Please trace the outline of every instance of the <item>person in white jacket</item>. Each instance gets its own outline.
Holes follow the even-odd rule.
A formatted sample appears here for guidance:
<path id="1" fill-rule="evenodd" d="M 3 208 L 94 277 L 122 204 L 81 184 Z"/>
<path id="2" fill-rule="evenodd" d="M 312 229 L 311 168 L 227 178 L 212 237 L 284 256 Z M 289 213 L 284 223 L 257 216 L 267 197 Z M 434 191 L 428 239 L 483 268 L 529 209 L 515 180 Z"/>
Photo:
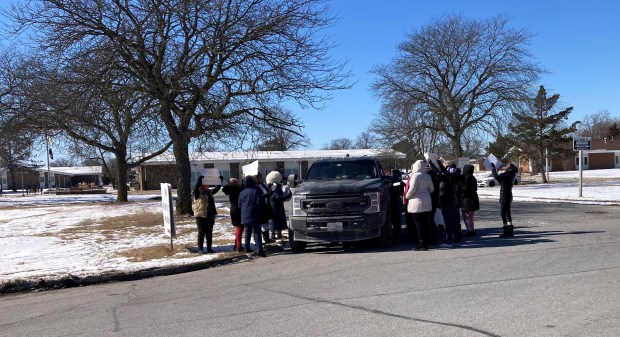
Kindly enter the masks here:
<path id="1" fill-rule="evenodd" d="M 429 226 L 431 218 L 432 204 L 431 194 L 434 189 L 432 178 L 426 171 L 426 165 L 424 161 L 418 160 L 411 166 L 411 174 L 409 180 L 409 187 L 404 198 L 408 199 L 407 208 L 408 212 L 412 214 L 413 219 L 418 237 L 418 243 L 414 246 L 414 250 L 419 251 L 427 250 Z"/>

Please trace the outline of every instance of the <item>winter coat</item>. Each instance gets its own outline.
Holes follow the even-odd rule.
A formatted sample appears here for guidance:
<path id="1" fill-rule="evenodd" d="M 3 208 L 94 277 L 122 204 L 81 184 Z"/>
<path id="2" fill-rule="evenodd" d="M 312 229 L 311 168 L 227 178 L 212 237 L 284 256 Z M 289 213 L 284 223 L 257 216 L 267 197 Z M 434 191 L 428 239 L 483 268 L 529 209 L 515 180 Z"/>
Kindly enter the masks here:
<path id="1" fill-rule="evenodd" d="M 215 219 L 217 213 L 214 200 L 210 190 L 201 191 L 201 192 L 198 198 L 194 201 L 193 208 L 194 216 L 198 218 L 202 218 Z"/>
<path id="2" fill-rule="evenodd" d="M 262 220 L 264 211 L 264 202 L 260 190 L 256 188 L 256 184 L 251 177 L 246 177 L 244 180 L 244 189 L 240 192 L 238 204 L 241 214 L 241 222 L 243 225 L 260 224 Z"/>
<path id="3" fill-rule="evenodd" d="M 239 202 L 239 196 L 242 190 L 243 190 L 243 186 L 227 185 L 222 188 L 222 191 L 229 197 L 230 205 L 230 211 L 231 221 L 233 226 L 241 226 L 241 213 L 238 202 Z"/>
<path id="4" fill-rule="evenodd" d="M 256 189 L 258 190 L 260 196 L 261 196 L 263 212 L 261 214 L 261 219 L 259 223 L 264 224 L 268 223 L 272 216 L 272 211 L 270 205 L 270 200 L 271 192 L 266 184 L 263 183 L 258 185 Z"/>
<path id="5" fill-rule="evenodd" d="M 464 212 L 476 211 L 480 209 L 479 204 L 479 200 L 477 192 L 477 179 L 473 176 L 474 170 L 473 165 L 465 165 L 463 168 L 463 179 L 461 182 L 462 195 L 463 203 L 461 211 Z"/>
<path id="6" fill-rule="evenodd" d="M 458 185 L 457 177 L 453 174 L 448 174 L 446 173 L 438 175 L 439 181 L 439 200 L 438 207 L 441 208 L 447 206 L 456 207 L 458 202 L 457 198 L 458 188 L 457 183 Z"/>
<path id="7" fill-rule="evenodd" d="M 434 189 L 433 182 L 431 176 L 426 172 L 425 168 L 426 166 L 422 160 L 417 160 L 412 166 L 412 172 L 409 181 L 409 187 L 404 198 L 408 199 L 407 207 L 408 213 L 420 213 L 432 211 L 432 205 L 431 194 Z"/>
<path id="8" fill-rule="evenodd" d="M 500 185 L 500 196 L 499 200 L 501 204 L 511 203 L 513 199 L 512 188 L 513 188 L 514 180 L 515 175 L 514 172 L 508 170 L 502 174 L 498 174 L 495 168 L 493 168 L 492 173 L 493 177 L 497 180 Z"/>
<path id="9" fill-rule="evenodd" d="M 271 218 L 273 222 L 273 226 L 275 230 L 283 230 L 287 228 L 286 217 L 284 202 L 289 199 L 292 195 L 291 190 L 287 188 L 286 191 L 284 191 L 281 184 L 274 184 L 275 188 L 270 194 Z"/>

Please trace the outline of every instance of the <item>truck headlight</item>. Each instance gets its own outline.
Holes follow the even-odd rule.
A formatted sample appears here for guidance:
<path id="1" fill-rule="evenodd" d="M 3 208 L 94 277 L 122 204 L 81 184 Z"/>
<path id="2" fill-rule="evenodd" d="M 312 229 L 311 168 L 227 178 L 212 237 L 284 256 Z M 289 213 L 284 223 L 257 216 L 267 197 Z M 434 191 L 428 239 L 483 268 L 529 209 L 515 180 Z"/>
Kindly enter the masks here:
<path id="1" fill-rule="evenodd" d="M 303 210 L 301 204 L 304 198 L 304 196 L 293 196 L 292 199 L 292 215 L 295 216 L 305 216 L 306 214 Z"/>
<path id="2" fill-rule="evenodd" d="M 377 213 L 381 211 L 381 193 L 379 192 L 373 192 L 369 193 L 364 193 L 364 196 L 369 198 L 370 200 L 369 206 L 365 211 L 365 213 Z"/>

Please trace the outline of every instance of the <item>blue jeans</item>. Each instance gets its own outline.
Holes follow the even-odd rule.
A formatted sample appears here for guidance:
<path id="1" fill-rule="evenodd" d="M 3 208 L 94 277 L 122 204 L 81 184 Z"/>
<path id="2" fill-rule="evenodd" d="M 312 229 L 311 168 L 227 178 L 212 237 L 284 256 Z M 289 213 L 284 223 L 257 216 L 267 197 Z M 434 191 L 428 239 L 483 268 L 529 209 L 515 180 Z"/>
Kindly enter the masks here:
<path id="1" fill-rule="evenodd" d="M 257 223 L 253 223 L 255 224 L 244 224 L 245 232 L 245 247 L 246 251 L 250 251 L 250 245 L 252 233 L 254 233 L 254 237 L 255 243 L 257 250 L 262 250 L 262 239 L 261 224 Z"/>

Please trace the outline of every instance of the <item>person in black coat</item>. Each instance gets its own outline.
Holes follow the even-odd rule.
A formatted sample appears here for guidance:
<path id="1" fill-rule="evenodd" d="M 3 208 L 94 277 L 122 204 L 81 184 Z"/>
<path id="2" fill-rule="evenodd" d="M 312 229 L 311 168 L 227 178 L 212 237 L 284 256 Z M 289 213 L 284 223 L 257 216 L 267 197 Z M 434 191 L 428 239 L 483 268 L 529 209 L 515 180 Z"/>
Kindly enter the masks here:
<path id="1" fill-rule="evenodd" d="M 497 180 L 501 187 L 500 190 L 500 213 L 503 223 L 503 232 L 499 237 L 504 238 L 513 237 L 513 228 L 511 213 L 511 205 L 513 197 L 512 192 L 515 177 L 518 171 L 517 167 L 511 163 L 509 164 L 504 173 L 500 174 L 497 173 L 495 165 L 492 163 L 491 165 L 493 177 Z"/>
<path id="2" fill-rule="evenodd" d="M 269 206 L 271 210 L 269 214 L 270 215 L 269 224 L 269 229 L 271 233 L 271 240 L 273 241 L 282 239 L 282 230 L 287 229 L 286 216 L 284 202 L 292 197 L 292 191 L 288 188 L 285 189 L 281 183 L 282 179 L 282 175 L 277 171 L 271 171 L 266 178 L 268 184 Z"/>
<path id="3" fill-rule="evenodd" d="M 464 165 L 463 170 L 463 177 L 460 185 L 462 190 L 462 198 L 463 202 L 461 211 L 467 232 L 463 236 L 471 237 L 476 235 L 474 224 L 474 212 L 480 209 L 479 202 L 479 198 L 477 192 L 477 179 L 473 176 L 474 170 L 473 165 Z"/>
<path id="4" fill-rule="evenodd" d="M 405 184 L 402 180 L 402 173 L 397 169 L 392 169 L 392 178 L 389 190 L 391 203 L 390 204 L 391 208 L 390 211 L 391 220 L 393 228 L 393 234 L 397 236 L 400 232 L 402 226 L 403 200 L 404 192 L 405 188 Z"/>
<path id="5" fill-rule="evenodd" d="M 440 181 L 439 186 L 439 205 L 443 216 L 445 227 L 445 237 L 443 245 L 446 247 L 451 247 L 455 245 L 459 245 L 461 240 L 459 219 L 457 207 L 458 203 L 458 192 L 459 174 L 460 174 L 455 166 L 442 170 L 438 176 Z"/>
<path id="6" fill-rule="evenodd" d="M 266 255 L 263 249 L 261 227 L 261 223 L 265 209 L 263 197 L 255 182 L 254 177 L 248 176 L 244 179 L 244 190 L 240 193 L 238 202 L 241 213 L 241 223 L 243 224 L 245 232 L 245 249 L 246 253 L 251 253 L 250 243 L 252 234 L 254 232 L 254 238 L 257 251 L 254 255 L 265 257 Z"/>
<path id="7" fill-rule="evenodd" d="M 243 252 L 242 237 L 244 228 L 241 222 L 241 212 L 238 204 L 239 196 L 243 188 L 239 180 L 235 178 L 230 178 L 229 182 L 226 186 L 222 187 L 222 191 L 228 196 L 230 204 L 230 213 L 231 221 L 232 225 L 236 228 L 235 233 L 235 245 L 234 250 L 238 252 Z"/>

